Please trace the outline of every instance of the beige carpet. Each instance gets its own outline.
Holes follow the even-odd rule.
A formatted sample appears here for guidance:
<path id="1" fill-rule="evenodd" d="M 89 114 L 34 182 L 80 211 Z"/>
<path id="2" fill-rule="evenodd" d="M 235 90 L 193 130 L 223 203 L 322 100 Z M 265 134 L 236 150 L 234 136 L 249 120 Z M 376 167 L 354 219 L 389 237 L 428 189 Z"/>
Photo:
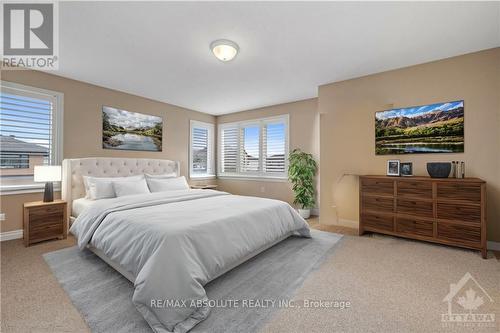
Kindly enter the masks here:
<path id="1" fill-rule="evenodd" d="M 73 306 L 69 298 L 56 279 L 43 259 L 42 254 L 75 245 L 75 240 L 72 236 L 66 240 L 45 242 L 27 248 L 23 246 L 22 240 L 5 241 L 0 243 L 1 259 L 1 287 L 0 291 L 1 305 L 1 332 L 89 332 L 86 324 L 78 312 Z"/>
<path id="2" fill-rule="evenodd" d="M 471 251 L 377 235 L 377 236 L 356 237 L 346 236 L 333 255 L 319 270 L 310 275 L 294 299 L 300 304 L 300 300 L 343 300 L 350 301 L 352 305 L 349 309 L 285 309 L 276 314 L 262 332 L 442 332 L 498 332 L 500 328 L 500 263 L 491 252 L 487 260 L 483 260 L 477 251 Z M 447 305 L 442 301 L 449 291 L 450 283 L 457 283 L 466 272 L 470 272 L 493 299 L 493 304 L 484 299 L 485 304 L 479 308 L 483 313 L 496 313 L 496 328 L 480 328 L 442 327 L 441 314 L 447 312 Z"/>
<path id="3" fill-rule="evenodd" d="M 398 332 L 434 332 L 440 329 L 440 316 L 447 308 L 441 301 L 449 289 L 449 283 L 458 281 L 465 272 L 469 270 L 495 300 L 497 317 L 497 331 L 500 318 L 498 307 L 500 300 L 500 261 L 490 256 L 489 260 L 483 260 L 477 252 L 469 251 L 417 242 L 407 241 L 382 236 L 370 237 L 347 237 L 321 269 L 309 276 L 302 289 L 298 291 L 297 299 L 342 299 L 351 301 L 352 307 L 348 310 L 324 310 L 318 309 L 280 310 L 266 328 L 264 332 L 366 332 L 375 331 Z M 53 275 L 42 257 L 43 253 L 74 245 L 74 237 L 67 240 L 47 242 L 24 249 L 21 239 L 0 243 L 1 261 L 1 287 L 0 291 L 1 305 L 1 332 L 89 332 L 87 326 Z M 314 218 L 311 222 L 312 227 L 328 231 L 355 234 L 354 229 L 320 226 Z M 450 328 L 444 332 L 454 332 Z"/>

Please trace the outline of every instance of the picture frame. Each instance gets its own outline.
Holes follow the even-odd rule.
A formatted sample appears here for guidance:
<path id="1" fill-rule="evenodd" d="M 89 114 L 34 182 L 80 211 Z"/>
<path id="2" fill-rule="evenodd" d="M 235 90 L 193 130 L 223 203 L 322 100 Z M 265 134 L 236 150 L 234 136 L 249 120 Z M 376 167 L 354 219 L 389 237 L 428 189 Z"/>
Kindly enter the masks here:
<path id="1" fill-rule="evenodd" d="M 102 105 L 102 148 L 105 149 L 144 151 L 162 152 L 163 123 L 163 118 L 160 116 L 128 111 L 113 107 Z"/>
<path id="2" fill-rule="evenodd" d="M 400 160 L 388 160 L 387 163 L 387 176 L 400 176 Z"/>
<path id="3" fill-rule="evenodd" d="M 464 131 L 465 123 L 465 100 L 458 100 L 384 110 L 375 112 L 375 155 L 382 155 L 418 154 L 433 153 L 464 153 L 465 139 Z"/>
<path id="4" fill-rule="evenodd" d="M 403 162 L 401 163 L 400 164 L 400 175 L 406 177 L 413 176 L 413 163 L 411 162 Z"/>

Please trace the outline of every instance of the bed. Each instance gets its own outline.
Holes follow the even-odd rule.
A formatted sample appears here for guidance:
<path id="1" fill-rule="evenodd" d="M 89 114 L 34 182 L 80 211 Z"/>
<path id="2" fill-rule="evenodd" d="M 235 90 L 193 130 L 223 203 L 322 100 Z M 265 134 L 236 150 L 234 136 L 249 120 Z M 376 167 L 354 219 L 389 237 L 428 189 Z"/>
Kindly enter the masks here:
<path id="1" fill-rule="evenodd" d="M 287 203 L 270 199 L 232 195 L 221 191 L 191 189 L 132 195 L 89 202 L 81 200 L 85 195 L 82 176 L 111 177 L 131 176 L 146 173 L 156 175 L 167 173 L 179 174 L 179 162 L 158 159 L 88 158 L 63 160 L 63 179 L 62 198 L 67 201 L 72 223 L 70 230 L 77 239 L 81 250 L 88 248 L 133 283 L 135 290 L 132 300 L 135 306 L 155 332 L 186 332 L 208 316 L 210 311 L 204 286 L 209 282 L 275 244 L 293 235 L 310 237 L 308 225 Z"/>

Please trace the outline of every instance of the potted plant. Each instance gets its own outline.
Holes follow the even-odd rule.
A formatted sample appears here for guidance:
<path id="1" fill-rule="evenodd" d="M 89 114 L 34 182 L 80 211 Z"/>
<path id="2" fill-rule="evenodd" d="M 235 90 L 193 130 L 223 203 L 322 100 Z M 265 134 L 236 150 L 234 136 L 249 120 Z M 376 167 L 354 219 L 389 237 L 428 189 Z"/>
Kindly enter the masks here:
<path id="1" fill-rule="evenodd" d="M 294 149 L 289 156 L 288 178 L 292 184 L 292 189 L 295 195 L 294 204 L 298 206 L 298 211 L 301 216 L 306 219 L 310 217 L 310 210 L 314 207 L 315 203 L 314 178 L 317 170 L 317 164 L 312 155 L 304 152 L 299 149 Z"/>

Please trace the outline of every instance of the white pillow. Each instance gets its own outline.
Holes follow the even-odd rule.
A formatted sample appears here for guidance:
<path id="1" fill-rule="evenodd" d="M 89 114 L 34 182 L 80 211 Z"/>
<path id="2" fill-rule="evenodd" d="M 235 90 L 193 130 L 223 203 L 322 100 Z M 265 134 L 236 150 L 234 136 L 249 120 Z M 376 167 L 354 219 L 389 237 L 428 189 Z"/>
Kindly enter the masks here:
<path id="1" fill-rule="evenodd" d="M 115 193 L 112 184 L 112 182 L 106 180 L 102 180 L 96 179 L 92 183 L 88 184 L 90 185 L 89 190 L 89 199 L 94 200 L 96 200 L 108 198 L 113 198 L 115 197 Z"/>
<path id="2" fill-rule="evenodd" d="M 104 181 L 111 182 L 115 181 L 132 180 L 137 180 L 144 179 L 144 175 L 140 173 L 140 175 L 129 176 L 125 177 L 99 177 L 87 176 L 83 176 L 83 181 L 85 188 L 86 194 L 85 198 L 90 199 L 92 199 L 92 195 L 90 189 L 96 181 Z M 108 186 L 110 186 L 112 191 L 112 186 L 110 183 Z"/>
<path id="3" fill-rule="evenodd" d="M 152 193 L 159 192 L 178 190 L 187 190 L 190 188 L 184 176 L 172 178 L 157 179 L 147 178 L 147 183 L 149 188 Z"/>
<path id="4" fill-rule="evenodd" d="M 146 178 L 160 179 L 171 178 L 175 178 L 177 177 L 177 173 L 173 172 L 169 173 L 161 174 L 151 174 L 145 173 Z"/>
<path id="5" fill-rule="evenodd" d="M 120 197 L 129 195 L 146 194 L 150 193 L 148 186 L 145 179 L 137 180 L 131 181 L 130 180 L 124 181 L 116 181 L 112 183 L 113 185 L 114 191 L 117 197 Z"/>

